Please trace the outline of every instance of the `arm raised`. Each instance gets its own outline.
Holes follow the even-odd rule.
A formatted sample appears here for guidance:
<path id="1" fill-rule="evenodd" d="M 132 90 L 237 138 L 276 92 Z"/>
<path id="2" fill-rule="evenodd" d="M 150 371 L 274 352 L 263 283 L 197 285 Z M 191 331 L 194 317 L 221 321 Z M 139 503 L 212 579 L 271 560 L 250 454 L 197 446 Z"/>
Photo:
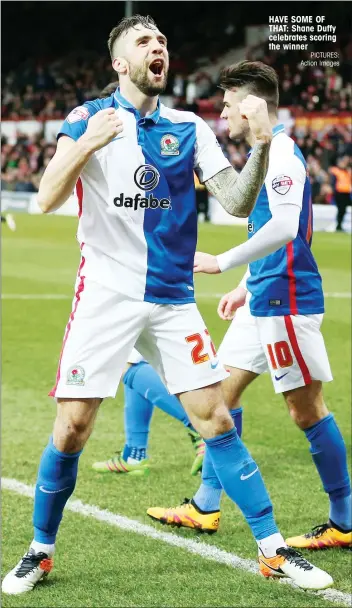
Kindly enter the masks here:
<path id="1" fill-rule="evenodd" d="M 77 141 L 66 135 L 61 136 L 58 142 L 56 153 L 46 168 L 40 184 L 38 195 L 38 204 L 45 214 L 56 210 L 64 204 L 71 194 L 82 171 L 94 152 L 106 145 L 123 130 L 122 123 L 112 107 L 98 112 L 88 121 L 87 129 Z"/>
<path id="2" fill-rule="evenodd" d="M 91 156 L 92 152 L 85 142 L 80 140 L 76 142 L 68 136 L 62 136 L 58 142 L 56 153 L 49 163 L 44 173 L 40 183 L 38 195 L 38 203 L 43 213 L 49 213 L 56 210 L 62 206 L 70 196 L 83 169 Z"/>
<path id="3" fill-rule="evenodd" d="M 214 195 L 226 211 L 233 216 L 246 217 L 250 215 L 265 179 L 268 170 L 270 145 L 272 138 L 272 129 L 265 100 L 249 94 L 239 105 L 243 120 L 247 122 L 251 137 L 255 143 L 249 159 L 240 174 L 230 168 L 221 171 L 205 182 L 206 186 L 210 193 Z"/>
<path id="4" fill-rule="evenodd" d="M 250 157 L 242 171 L 238 174 L 234 168 L 229 167 L 221 171 L 205 182 L 205 185 L 210 193 L 215 197 L 226 211 L 231 215 L 245 218 L 250 215 L 265 179 L 268 167 L 270 143 L 260 143 L 255 145 Z"/>

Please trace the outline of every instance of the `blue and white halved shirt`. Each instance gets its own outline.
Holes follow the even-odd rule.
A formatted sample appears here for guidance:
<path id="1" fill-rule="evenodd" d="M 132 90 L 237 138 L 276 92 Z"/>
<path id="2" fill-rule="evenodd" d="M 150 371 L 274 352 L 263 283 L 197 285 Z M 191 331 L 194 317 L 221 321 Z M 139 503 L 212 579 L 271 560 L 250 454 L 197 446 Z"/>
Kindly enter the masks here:
<path id="1" fill-rule="evenodd" d="M 273 138 L 270 149 L 268 170 L 266 178 L 248 222 L 249 239 L 272 218 L 271 210 L 279 204 L 292 204 L 300 207 L 300 214 L 298 234 L 295 239 L 271 254 L 249 264 L 250 275 L 247 281 L 247 289 L 251 293 L 250 304 L 251 313 L 255 316 L 270 316 L 319 314 L 324 312 L 324 300 L 321 277 L 311 249 L 313 228 L 311 189 L 305 160 L 300 150 L 293 140 L 285 134 L 282 123 L 273 129 Z"/>
<path id="2" fill-rule="evenodd" d="M 201 182 L 208 180 L 220 171 L 230 166 L 209 126 L 194 113 L 169 109 L 159 102 L 154 114 L 144 117 L 117 90 L 110 97 L 87 102 L 70 113 L 59 132 L 77 140 L 85 133 L 90 118 L 99 110 L 114 107 L 123 123 L 123 131 L 108 145 L 94 153 L 82 172 L 77 188 L 80 204 L 78 238 L 85 258 L 84 275 L 97 282 L 134 299 L 157 303 L 176 304 L 194 302 L 193 263 L 197 237 L 197 220 L 193 171 L 196 171 Z"/>

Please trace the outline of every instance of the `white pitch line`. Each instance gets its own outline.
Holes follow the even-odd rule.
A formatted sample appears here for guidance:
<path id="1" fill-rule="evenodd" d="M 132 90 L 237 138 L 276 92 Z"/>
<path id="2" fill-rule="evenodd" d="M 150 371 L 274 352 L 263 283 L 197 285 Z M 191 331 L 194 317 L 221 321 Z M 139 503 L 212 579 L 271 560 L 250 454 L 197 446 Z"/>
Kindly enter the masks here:
<path id="1" fill-rule="evenodd" d="M 64 300 L 68 299 L 72 301 L 73 295 L 63 294 L 8 294 L 4 293 L 6 294 L 1 294 L 1 299 L 8 300 Z M 328 292 L 324 294 L 325 298 L 350 299 L 351 297 L 351 292 Z M 196 298 L 221 298 L 225 293 L 196 293 Z"/>
<path id="2" fill-rule="evenodd" d="M 89 517 L 120 529 L 154 539 L 182 549 L 208 560 L 223 564 L 235 569 L 239 569 L 259 576 L 257 562 L 239 557 L 234 554 L 205 543 L 184 538 L 175 534 L 160 531 L 148 525 L 143 524 L 138 521 L 116 514 L 93 505 L 85 504 L 79 500 L 70 499 L 66 505 L 66 509 L 83 516 Z M 342 604 L 351 607 L 352 595 L 333 589 L 328 589 L 316 592 L 305 591 L 311 595 L 319 595 L 325 600 Z M 1 484 L 2 488 L 30 498 L 34 497 L 35 488 L 25 484 L 15 479 L 1 478 Z M 297 591 L 302 591 L 288 579 L 278 579 L 279 583 L 289 584 Z"/>

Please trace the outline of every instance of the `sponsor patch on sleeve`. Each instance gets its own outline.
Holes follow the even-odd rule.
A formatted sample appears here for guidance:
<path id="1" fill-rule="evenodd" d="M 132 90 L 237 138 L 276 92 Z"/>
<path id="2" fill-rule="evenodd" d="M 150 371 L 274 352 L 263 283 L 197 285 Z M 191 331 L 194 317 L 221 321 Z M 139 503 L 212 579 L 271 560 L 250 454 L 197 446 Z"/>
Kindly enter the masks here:
<path id="1" fill-rule="evenodd" d="M 90 116 L 89 112 L 87 108 L 83 106 L 78 106 L 70 112 L 70 113 L 67 117 L 67 121 L 71 124 L 77 122 L 81 120 L 87 120 Z"/>
<path id="2" fill-rule="evenodd" d="M 272 183 L 272 187 L 274 191 L 282 195 L 285 195 L 290 189 L 293 184 L 293 183 L 292 179 L 288 176 L 284 175 L 279 175 L 273 179 Z"/>

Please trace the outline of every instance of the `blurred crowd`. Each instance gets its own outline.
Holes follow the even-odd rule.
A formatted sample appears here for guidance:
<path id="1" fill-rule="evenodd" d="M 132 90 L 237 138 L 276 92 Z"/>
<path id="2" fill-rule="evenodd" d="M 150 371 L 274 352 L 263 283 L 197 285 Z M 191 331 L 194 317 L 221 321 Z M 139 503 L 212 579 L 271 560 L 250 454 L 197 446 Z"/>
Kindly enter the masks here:
<path id="1" fill-rule="evenodd" d="M 13 120 L 38 118 L 43 119 L 60 119 L 69 113 L 74 107 L 99 96 L 100 91 L 110 82 L 116 80 L 116 74 L 112 69 L 108 60 L 100 58 L 82 58 L 72 57 L 45 67 L 40 65 L 9 73 L 4 79 L 1 104 L 3 119 Z M 280 106 L 285 107 L 294 107 L 295 111 L 322 111 L 331 113 L 352 111 L 352 82 L 348 70 L 337 71 L 333 68 L 305 68 L 299 63 L 293 67 L 283 56 L 277 61 L 270 55 L 262 58 L 266 63 L 274 65 L 280 76 Z M 222 95 L 217 86 L 217 79 L 213 80 L 205 69 L 201 69 L 192 74 L 183 71 L 183 62 L 174 60 L 174 67 L 171 71 L 166 95 L 173 98 L 173 105 L 180 109 L 208 112 L 219 110 Z"/>
<path id="2" fill-rule="evenodd" d="M 351 131 L 351 125 L 326 126 L 320 131 L 311 131 L 305 127 L 294 126 L 291 135 L 296 141 L 306 158 L 312 185 L 313 204 L 330 204 L 334 202 L 333 175 L 331 169 L 339 164 L 339 159 L 346 158 L 348 167 L 352 156 Z M 1 140 L 2 151 L 1 166 L 1 189 L 6 191 L 25 192 L 36 192 L 44 170 L 55 151 L 55 145 L 46 141 L 43 133 L 36 135 L 27 135 L 18 133 L 16 145 L 11 145 L 4 135 Z M 225 121 L 219 120 L 211 124 L 225 154 L 233 166 L 238 170 L 242 169 L 247 159 L 248 147 L 244 141 L 233 142 L 229 140 Z"/>
<path id="3" fill-rule="evenodd" d="M 43 173 L 47 165 L 55 152 L 56 146 L 47 142 L 44 137 L 43 133 L 31 136 L 24 134 L 18 133 L 17 141 L 15 145 L 8 144 L 6 137 L 2 136 L 1 141 L 2 154 L 1 157 L 1 189 L 6 191 L 34 193 L 38 191 L 40 181 Z"/>
<path id="4" fill-rule="evenodd" d="M 321 61 L 312 59 L 310 52 L 280 51 L 267 51 L 267 43 L 259 45 L 249 50 L 247 58 L 251 60 L 260 60 L 275 68 L 279 76 L 280 90 L 280 103 L 282 107 L 294 106 L 296 112 L 305 111 L 322 111 L 330 113 L 347 112 L 352 111 L 352 40 L 350 36 L 343 41 L 330 47 L 324 46 L 324 53 L 331 51 L 335 58 L 331 62 L 340 64 L 330 67 L 321 65 Z M 309 65 L 316 62 L 318 65 Z"/>
<path id="5" fill-rule="evenodd" d="M 306 127 L 293 126 L 290 134 L 296 142 L 306 159 L 312 186 L 312 199 L 314 204 L 330 204 L 334 202 L 334 181 L 332 168 L 338 164 L 340 159 L 347 159 L 347 167 L 350 167 L 352 155 L 352 133 L 351 124 L 346 125 L 330 125 L 318 131 L 311 130 Z M 213 127 L 222 148 L 231 163 L 237 170 L 241 170 L 245 164 L 247 158 L 248 148 L 244 141 L 238 142 L 230 141 L 227 134 L 226 123 L 220 120 Z"/>
<path id="6" fill-rule="evenodd" d="M 332 169 L 338 165 L 341 159 L 346 159 L 346 166 L 350 169 L 350 161 L 352 157 L 351 132 L 351 125 L 338 125 L 328 127 L 318 132 L 306 133 L 301 129 L 295 128 L 297 145 L 300 147 L 306 160 L 312 185 L 312 198 L 314 203 L 319 204 L 330 204 L 334 198 L 334 179 Z"/>
<path id="7" fill-rule="evenodd" d="M 84 59 L 75 55 L 70 55 L 59 61 L 44 65 L 34 65 L 28 61 L 15 71 L 11 71 L 4 77 L 2 93 L 2 117 L 11 120 L 36 118 L 43 119 L 60 119 L 65 116 L 75 107 L 82 104 L 87 100 L 98 97 L 101 89 L 114 79 L 113 72 L 108 58 L 98 58 L 95 53 L 84 53 Z"/>
<path id="8" fill-rule="evenodd" d="M 4 75 L 2 93 L 2 115 L 5 120 L 37 119 L 41 120 L 56 119 L 60 120 L 74 108 L 88 100 L 99 96 L 101 89 L 117 78 L 107 57 L 103 58 L 95 52 L 85 52 L 82 56 L 72 53 L 56 61 L 36 63 L 28 61 Z M 347 40 L 339 49 L 340 64 L 338 68 L 304 67 L 302 63 L 306 58 L 303 53 L 287 52 L 266 52 L 267 44 L 261 44 L 248 50 L 247 59 L 259 59 L 275 67 L 280 77 L 280 107 L 292 107 L 293 114 L 310 111 L 322 111 L 329 114 L 352 111 L 352 99 L 351 69 L 352 61 L 352 42 Z M 171 55 L 169 84 L 165 93 L 176 108 L 196 111 L 210 120 L 222 109 L 222 93 L 217 87 L 217 83 L 206 70 L 206 58 L 201 59 L 202 47 L 196 48 L 191 41 L 185 50 L 182 30 L 179 31 L 180 43 L 177 54 Z M 329 204 L 334 200 L 333 183 L 330 170 L 343 157 L 351 155 L 351 126 L 338 124 L 315 131 L 293 125 L 292 134 L 307 160 L 312 183 L 314 203 Z M 55 146 L 45 141 L 44 134 L 29 136 L 19 133 L 16 145 L 12 145 L 2 136 L 1 189 L 21 192 L 37 192 L 41 176 L 55 150 Z M 220 120 L 213 120 L 212 124 L 225 154 L 236 169 L 242 169 L 246 160 L 247 148 L 244 142 L 231 142 L 228 138 L 224 122 Z M 218 58 L 224 50 L 234 44 L 236 28 L 229 20 L 219 43 L 219 35 L 213 40 L 208 40 L 207 61 Z M 207 36 L 206 32 L 214 30 L 200 22 L 198 27 L 205 27 L 202 36 L 195 37 L 198 41 Z M 193 57 L 192 63 L 184 57 Z M 177 28 L 173 35 L 177 37 Z"/>
<path id="9" fill-rule="evenodd" d="M 109 58 L 91 51 L 79 55 L 73 52 L 56 61 L 38 63 L 28 60 L 4 75 L 1 102 L 3 119 L 35 118 L 48 119 L 62 118 L 76 106 L 99 95 L 100 90 L 110 82 L 116 80 L 116 74 L 112 69 Z M 253 60 L 259 59 L 274 67 L 279 74 L 281 107 L 294 107 L 296 111 L 322 111 L 332 113 L 352 110 L 352 39 L 346 39 L 340 46 L 334 45 L 333 51 L 338 55 L 338 66 L 328 67 L 304 65 L 310 57 L 310 53 L 289 51 L 267 52 L 267 42 L 247 50 L 247 58 Z M 177 46 L 178 52 L 170 54 L 170 75 L 166 95 L 173 98 L 175 107 L 196 110 L 217 110 L 222 96 L 217 87 L 218 74 L 211 76 L 206 68 L 221 55 L 221 51 L 229 47 L 235 35 L 235 26 L 229 22 L 221 37 L 217 36 L 218 44 L 209 38 L 206 57 L 201 56 L 202 48 L 198 48 L 195 41 Z M 204 24 L 204 32 L 199 32 L 195 40 L 204 40 L 207 31 L 213 31 L 212 27 L 206 28 Z M 208 104 L 198 103 L 206 100 Z"/>

